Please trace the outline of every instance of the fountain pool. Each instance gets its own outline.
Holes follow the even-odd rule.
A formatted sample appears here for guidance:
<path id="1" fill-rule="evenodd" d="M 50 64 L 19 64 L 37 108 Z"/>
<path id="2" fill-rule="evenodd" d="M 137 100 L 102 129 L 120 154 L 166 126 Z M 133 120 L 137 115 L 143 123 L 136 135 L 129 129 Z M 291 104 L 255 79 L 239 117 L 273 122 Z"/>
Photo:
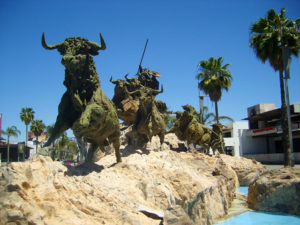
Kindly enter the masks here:
<path id="1" fill-rule="evenodd" d="M 224 221 L 219 223 L 215 223 L 215 224 L 220 225 L 269 225 L 281 225 L 285 224 L 292 225 L 299 225 L 300 223 L 300 217 L 295 216 L 287 214 L 281 213 L 258 212 L 256 212 L 258 211 L 249 211 L 228 219 Z M 241 187 L 236 190 L 236 191 L 241 193 L 248 194 L 248 187 Z"/>

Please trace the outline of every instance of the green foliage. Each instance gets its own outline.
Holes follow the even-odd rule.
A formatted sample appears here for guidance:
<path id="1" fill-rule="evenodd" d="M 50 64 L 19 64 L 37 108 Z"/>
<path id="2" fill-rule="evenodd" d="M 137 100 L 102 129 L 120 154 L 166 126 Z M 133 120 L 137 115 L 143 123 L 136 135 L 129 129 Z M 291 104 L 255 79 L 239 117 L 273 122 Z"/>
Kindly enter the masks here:
<path id="1" fill-rule="evenodd" d="M 1 131 L 3 135 L 6 135 L 7 137 L 7 141 L 8 145 L 7 150 L 7 162 L 9 162 L 9 158 L 10 142 L 10 138 L 11 136 L 16 137 L 18 137 L 19 133 L 20 135 L 21 133 L 17 128 L 16 126 L 10 126 L 12 127 L 8 127 L 6 130 L 2 131 Z"/>
<path id="2" fill-rule="evenodd" d="M 12 137 L 19 137 L 17 136 L 21 134 L 21 133 L 17 128 L 16 126 L 10 126 L 9 128 L 8 126 L 6 130 L 2 130 L 1 133 L 6 136 L 7 136 L 8 140 L 9 143 L 9 138 Z"/>
<path id="3" fill-rule="evenodd" d="M 40 136 L 43 132 L 45 128 L 45 124 L 41 121 L 43 120 L 33 120 L 32 123 L 31 128 L 30 128 L 32 132 L 33 132 L 36 137 Z"/>
<path id="4" fill-rule="evenodd" d="M 210 113 L 209 114 L 208 109 L 205 105 L 203 108 L 203 110 L 202 114 L 200 113 L 196 113 L 194 116 L 194 117 L 197 121 L 198 122 L 202 124 L 207 125 L 211 123 L 212 121 L 216 120 L 216 117 L 214 113 Z"/>
<path id="5" fill-rule="evenodd" d="M 202 90 L 207 94 L 208 94 L 211 100 L 215 102 L 219 101 L 221 97 L 222 91 L 224 88 L 227 92 L 230 86 L 231 86 L 232 76 L 230 72 L 227 67 L 231 64 L 226 64 L 222 67 L 223 57 L 216 59 L 213 57 L 211 57 L 207 60 L 203 60 L 198 64 L 198 68 L 201 72 L 197 74 L 197 77 L 196 77 L 199 81 L 198 87 Z"/>
<path id="6" fill-rule="evenodd" d="M 47 133 L 46 136 L 48 138 L 52 135 L 54 128 L 54 124 L 50 125 L 49 124 L 46 128 Z"/>
<path id="7" fill-rule="evenodd" d="M 278 15 L 274 9 L 270 9 L 267 13 L 266 18 L 260 18 L 257 22 L 253 23 L 250 29 L 251 36 L 250 41 L 250 45 L 255 52 L 257 57 L 264 63 L 268 60 L 275 71 L 283 71 L 283 64 L 282 47 L 284 46 L 290 49 L 290 53 L 295 56 L 298 56 L 299 52 L 297 48 L 300 48 L 300 33 L 299 29 L 300 25 L 300 19 L 293 21 L 285 17 L 285 10 L 284 7 Z"/>
<path id="8" fill-rule="evenodd" d="M 227 67 L 231 64 L 226 64 L 222 66 L 223 61 L 223 57 L 219 57 L 218 59 L 213 58 L 215 57 L 211 57 L 207 60 L 203 60 L 198 64 L 198 68 L 200 72 L 201 73 L 198 73 L 196 77 L 198 80 L 198 88 L 204 91 L 204 93 L 209 95 L 210 99 L 215 102 L 215 108 L 217 124 L 218 122 L 219 124 L 218 106 L 217 102 L 221 99 L 222 91 L 224 88 L 227 92 L 231 85 L 232 79 L 233 79 L 231 74 Z"/>
<path id="9" fill-rule="evenodd" d="M 20 117 L 21 121 L 23 121 L 24 122 L 26 126 L 30 124 L 29 123 L 34 119 L 34 113 L 35 113 L 32 108 L 26 107 L 21 109 Z"/>
<path id="10" fill-rule="evenodd" d="M 253 23 L 250 29 L 251 36 L 250 39 L 250 45 L 253 49 L 259 59 L 264 63 L 268 60 L 270 64 L 274 69 L 275 71 L 279 71 L 282 108 L 281 121 L 283 133 L 282 134 L 283 146 L 285 154 L 285 165 L 292 165 L 290 140 L 288 128 L 288 117 L 286 100 L 286 96 L 283 78 L 284 65 L 283 50 L 287 50 L 289 55 L 293 55 L 298 57 L 300 45 L 300 19 L 293 21 L 285 17 L 285 10 L 283 7 L 278 15 L 273 8 L 269 10 L 265 18 L 260 18 L 257 22 Z"/>

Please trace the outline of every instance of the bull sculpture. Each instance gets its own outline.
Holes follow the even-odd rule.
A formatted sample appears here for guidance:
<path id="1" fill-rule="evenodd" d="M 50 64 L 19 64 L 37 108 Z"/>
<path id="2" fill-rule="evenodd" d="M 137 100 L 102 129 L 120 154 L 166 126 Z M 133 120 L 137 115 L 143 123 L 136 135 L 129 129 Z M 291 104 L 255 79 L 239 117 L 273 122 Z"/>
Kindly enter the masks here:
<path id="1" fill-rule="evenodd" d="M 150 71 L 148 68 L 143 70 L 140 66 L 140 71 L 137 78 L 128 78 L 128 74 L 125 75 L 125 80 L 121 79 L 113 80 L 111 76 L 110 81 L 111 83 L 115 84 L 114 95 L 112 100 L 116 106 L 118 115 L 120 119 L 124 121 L 128 124 L 133 124 L 135 119 L 136 114 L 139 108 L 140 101 L 140 97 L 138 92 L 134 92 L 141 88 L 146 87 L 153 89 L 158 90 L 158 82 L 156 79 L 157 76 L 160 76 L 160 74 L 154 71 Z M 167 107 L 164 102 L 155 100 L 155 103 L 159 110 L 163 114 L 167 114 Z M 136 94 L 129 94 L 134 93 Z"/>
<path id="2" fill-rule="evenodd" d="M 104 93 L 100 86 L 100 80 L 97 73 L 93 57 L 97 55 L 99 50 L 105 50 L 106 46 L 103 38 L 100 32 L 100 40 L 101 44 L 96 43 L 80 37 L 69 37 L 59 44 L 51 45 L 47 45 L 45 41 L 45 37 L 43 32 L 42 39 L 42 46 L 46 49 L 50 50 L 57 49 L 63 57 L 61 62 L 65 67 L 65 77 L 64 84 L 67 89 L 62 98 L 58 108 L 58 114 L 52 135 L 49 138 L 45 145 L 48 146 L 53 142 L 65 131 L 71 127 L 77 139 L 84 138 L 90 145 L 86 161 L 91 162 L 94 154 L 99 147 L 104 152 L 104 146 L 112 143 L 115 149 L 115 153 L 117 162 L 121 162 L 121 157 L 119 149 L 120 145 L 119 141 L 120 135 L 118 116 L 113 104 Z"/>
<path id="3" fill-rule="evenodd" d="M 133 91 L 140 87 L 139 81 L 136 79 L 131 79 L 134 81 L 128 81 L 127 76 L 126 74 L 125 76 L 126 80 L 120 79 L 116 80 L 112 80 L 111 76 L 110 82 L 114 84 L 115 84 L 114 93 L 114 95 L 112 101 L 115 105 L 117 110 L 118 117 L 122 120 L 125 121 L 130 124 L 133 124 L 135 117 L 135 115 L 139 107 L 139 98 L 133 95 L 130 95 L 127 90 L 132 91 Z M 136 85 L 132 82 L 136 82 L 133 80 L 137 80 L 138 85 Z"/>
<path id="4" fill-rule="evenodd" d="M 135 118 L 132 129 L 133 135 L 133 139 L 139 146 L 145 147 L 146 143 L 151 140 L 153 136 L 158 135 L 160 139 L 161 149 L 163 148 L 164 137 L 166 132 L 166 126 L 164 121 L 163 116 L 159 111 L 156 105 L 155 98 L 156 95 L 163 92 L 163 86 L 160 90 L 156 90 L 148 87 L 142 86 L 137 90 L 130 92 L 126 89 L 128 94 L 132 96 L 135 95 L 139 96 L 139 107 L 136 113 Z"/>
<path id="5" fill-rule="evenodd" d="M 187 141 L 188 145 L 192 144 L 196 145 L 200 145 L 204 150 L 207 154 L 210 148 L 212 148 L 214 152 L 222 143 L 223 139 L 213 130 L 209 128 L 202 124 L 198 123 L 194 116 L 198 112 L 190 105 L 183 105 L 184 112 L 176 112 L 176 121 L 173 126 L 167 133 L 175 133 L 178 138 L 183 141 Z"/>

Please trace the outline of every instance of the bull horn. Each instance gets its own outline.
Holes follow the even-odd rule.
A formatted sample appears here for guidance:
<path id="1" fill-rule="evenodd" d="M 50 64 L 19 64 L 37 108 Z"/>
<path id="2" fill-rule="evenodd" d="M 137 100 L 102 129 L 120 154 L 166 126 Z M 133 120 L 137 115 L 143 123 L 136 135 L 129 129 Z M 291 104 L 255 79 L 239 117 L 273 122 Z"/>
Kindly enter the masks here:
<path id="1" fill-rule="evenodd" d="M 124 87 L 125 94 L 126 93 L 132 96 L 132 95 L 137 93 L 140 92 L 142 92 L 138 89 L 136 90 L 129 92 L 131 91 L 128 91 L 126 84 Z"/>
<path id="2" fill-rule="evenodd" d="M 46 49 L 50 50 L 58 48 L 63 42 L 62 42 L 58 44 L 52 45 L 48 45 L 46 44 L 44 32 L 42 34 L 42 46 Z"/>
<path id="3" fill-rule="evenodd" d="M 161 90 L 157 90 L 150 88 L 152 89 L 152 93 L 155 95 L 160 94 L 158 93 L 163 93 L 163 85 L 161 85 Z"/>
<path id="4" fill-rule="evenodd" d="M 111 83 L 116 84 L 117 84 L 117 80 L 112 80 L 112 76 L 111 75 L 110 81 Z"/>
<path id="5" fill-rule="evenodd" d="M 95 42 L 89 41 L 90 44 L 96 48 L 96 50 L 105 50 L 106 49 L 106 45 L 102 35 L 100 32 L 100 44 L 101 42 L 100 46 L 99 44 Z"/>

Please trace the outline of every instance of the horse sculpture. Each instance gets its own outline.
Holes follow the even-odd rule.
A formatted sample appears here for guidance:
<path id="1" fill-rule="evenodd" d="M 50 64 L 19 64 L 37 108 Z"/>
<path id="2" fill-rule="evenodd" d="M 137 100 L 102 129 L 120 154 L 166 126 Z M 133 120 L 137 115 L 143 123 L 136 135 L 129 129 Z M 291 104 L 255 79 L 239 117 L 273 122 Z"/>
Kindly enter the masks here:
<path id="1" fill-rule="evenodd" d="M 101 45 L 83 38 L 77 37 L 69 37 L 59 44 L 51 45 L 47 45 L 45 41 L 45 37 L 43 32 L 42 39 L 42 46 L 47 50 L 57 49 L 63 57 L 61 62 L 65 67 L 65 77 L 64 84 L 67 89 L 62 98 L 58 108 L 58 114 L 52 135 L 49 138 L 45 145 L 48 146 L 53 142 L 65 131 L 71 127 L 77 139 L 84 137 L 86 141 L 90 143 L 90 147 L 88 153 L 86 161 L 91 162 L 94 154 L 99 147 L 103 151 L 105 146 L 112 142 L 115 149 L 115 153 L 117 162 L 121 162 L 121 157 L 119 149 L 120 145 L 119 140 L 120 134 L 118 116 L 113 104 L 104 93 L 100 86 L 100 80 L 97 73 L 93 59 L 93 56 L 98 55 L 98 50 L 105 50 L 106 46 L 103 38 L 100 32 L 100 39 Z"/>

